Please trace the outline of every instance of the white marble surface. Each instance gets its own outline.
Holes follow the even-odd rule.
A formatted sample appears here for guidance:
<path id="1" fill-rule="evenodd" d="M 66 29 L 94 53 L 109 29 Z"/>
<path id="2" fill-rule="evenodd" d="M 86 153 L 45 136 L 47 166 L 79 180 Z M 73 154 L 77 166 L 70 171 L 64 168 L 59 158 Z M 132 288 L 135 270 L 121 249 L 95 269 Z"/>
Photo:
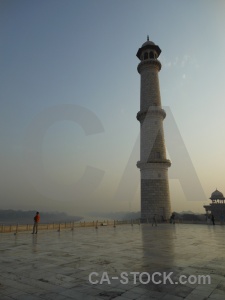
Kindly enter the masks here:
<path id="1" fill-rule="evenodd" d="M 189 224 L 159 224 L 156 228 L 148 224 L 141 225 L 122 225 L 115 228 L 107 226 L 96 228 L 78 228 L 73 231 L 69 230 L 58 231 L 40 231 L 36 236 L 26 232 L 15 235 L 11 233 L 0 234 L 0 300 L 14 299 L 19 300 L 34 300 L 47 299 L 51 300 L 80 299 L 90 300 L 111 299 L 121 300 L 136 299 L 144 300 L 149 299 L 178 300 L 182 299 L 193 300 L 213 299 L 221 300 L 225 298 L 225 226 L 218 225 L 214 226 Z M 174 281 L 181 275 L 211 275 L 211 284 L 166 284 L 142 284 L 139 280 L 134 284 L 133 275 L 129 275 L 129 284 L 123 284 L 119 281 L 110 277 L 120 276 L 121 272 L 146 272 L 150 274 L 157 272 L 172 272 Z M 111 285 L 106 282 L 92 285 L 88 279 L 90 272 L 99 272 L 99 277 L 92 278 L 100 280 L 103 272 L 107 272 Z"/>

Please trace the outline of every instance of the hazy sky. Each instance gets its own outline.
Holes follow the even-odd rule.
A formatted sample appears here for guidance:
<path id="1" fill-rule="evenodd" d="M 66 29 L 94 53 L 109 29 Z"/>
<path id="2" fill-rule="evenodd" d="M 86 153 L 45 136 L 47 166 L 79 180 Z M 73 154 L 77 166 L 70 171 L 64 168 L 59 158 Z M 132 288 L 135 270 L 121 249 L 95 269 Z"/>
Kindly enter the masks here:
<path id="1" fill-rule="evenodd" d="M 172 166 L 169 170 L 172 209 L 176 211 L 187 210 L 203 212 L 203 205 L 209 202 L 208 198 L 216 188 L 225 194 L 225 34 L 225 0 L 180 1 L 122 0 L 108 1 L 104 0 L 74 1 L 42 0 L 36 1 L 24 0 L 1 0 L 0 5 L 0 36 L 1 40 L 0 53 L 1 70 L 0 87 L 1 102 L 0 117 L 1 158 L 0 173 L 1 208 L 49 210 L 63 211 L 75 214 L 103 211 L 140 210 L 140 175 L 135 163 L 139 160 L 138 141 L 139 123 L 136 119 L 136 114 L 139 110 L 140 77 L 137 71 L 138 59 L 136 55 L 138 49 L 146 40 L 147 35 L 161 48 L 162 52 L 159 58 L 162 63 L 162 69 L 159 74 L 162 104 L 172 113 L 164 120 L 168 156 L 172 161 Z M 199 182 L 193 184 L 193 169 L 196 173 Z M 174 140 L 174 135 L 180 137 L 185 146 Z M 185 184 L 179 178 L 182 172 L 186 174 Z M 184 161 L 177 162 L 175 157 L 183 157 Z M 190 160 L 194 166 L 189 173 Z M 189 195 L 184 189 L 195 192 Z M 198 193 L 202 186 L 204 194 Z M 175 127 L 178 131 L 172 132 Z"/>

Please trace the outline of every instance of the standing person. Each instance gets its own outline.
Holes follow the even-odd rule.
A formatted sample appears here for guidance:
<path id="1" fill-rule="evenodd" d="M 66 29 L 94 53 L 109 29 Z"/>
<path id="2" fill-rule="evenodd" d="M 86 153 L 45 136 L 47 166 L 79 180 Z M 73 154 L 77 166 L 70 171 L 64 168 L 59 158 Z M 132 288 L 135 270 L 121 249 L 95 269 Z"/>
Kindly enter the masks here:
<path id="1" fill-rule="evenodd" d="M 172 213 L 171 217 L 170 218 L 170 223 L 175 224 L 175 213 Z"/>
<path id="2" fill-rule="evenodd" d="M 35 233 L 36 235 L 38 231 L 38 224 L 40 220 L 40 216 L 39 212 L 36 212 L 36 214 L 34 218 L 34 222 L 32 235 L 33 234 Z"/>
<path id="3" fill-rule="evenodd" d="M 224 224 L 224 217 L 223 212 L 220 217 L 221 226 L 222 225 Z"/>
<path id="4" fill-rule="evenodd" d="M 207 224 L 210 225 L 210 216 L 208 214 L 207 219 Z"/>
<path id="5" fill-rule="evenodd" d="M 153 218 L 152 227 L 153 225 L 157 226 L 156 215 L 154 215 Z"/>
<path id="6" fill-rule="evenodd" d="M 213 214 L 212 213 L 211 218 L 212 224 L 215 225 L 215 219 Z"/>

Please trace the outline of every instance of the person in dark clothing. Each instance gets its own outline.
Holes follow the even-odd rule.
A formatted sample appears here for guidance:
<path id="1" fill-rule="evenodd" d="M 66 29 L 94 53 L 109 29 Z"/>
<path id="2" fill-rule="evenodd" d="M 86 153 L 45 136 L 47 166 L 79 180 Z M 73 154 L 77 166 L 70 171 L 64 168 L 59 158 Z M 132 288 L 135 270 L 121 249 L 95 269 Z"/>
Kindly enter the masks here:
<path id="1" fill-rule="evenodd" d="M 157 226 L 156 214 L 155 216 L 154 214 L 152 222 L 152 227 L 153 225 Z"/>
<path id="2" fill-rule="evenodd" d="M 170 223 L 175 224 L 175 214 L 173 212 L 170 218 Z"/>
<path id="3" fill-rule="evenodd" d="M 213 214 L 212 213 L 211 218 L 212 224 L 215 225 L 215 218 Z"/>

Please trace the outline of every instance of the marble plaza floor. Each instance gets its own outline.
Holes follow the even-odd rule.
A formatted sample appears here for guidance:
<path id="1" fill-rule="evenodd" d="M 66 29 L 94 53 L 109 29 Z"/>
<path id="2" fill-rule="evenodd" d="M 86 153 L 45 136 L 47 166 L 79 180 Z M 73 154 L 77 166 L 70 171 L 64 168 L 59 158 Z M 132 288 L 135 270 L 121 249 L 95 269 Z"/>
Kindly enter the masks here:
<path id="1" fill-rule="evenodd" d="M 36 236 L 26 232 L 16 234 L 10 233 L 0 234 L 0 300 L 38 300 L 42 299 L 61 300 L 69 299 L 98 300 L 110 299 L 119 300 L 138 299 L 142 300 L 149 299 L 176 300 L 182 299 L 199 300 L 207 299 L 216 300 L 225 299 L 225 226 L 200 225 L 190 224 L 160 224 L 156 227 L 152 227 L 150 223 L 140 225 L 122 225 L 115 227 L 104 226 L 97 228 L 78 228 L 73 231 L 69 230 L 58 231 L 40 231 Z M 199 275 L 207 275 L 205 285 Z"/>

